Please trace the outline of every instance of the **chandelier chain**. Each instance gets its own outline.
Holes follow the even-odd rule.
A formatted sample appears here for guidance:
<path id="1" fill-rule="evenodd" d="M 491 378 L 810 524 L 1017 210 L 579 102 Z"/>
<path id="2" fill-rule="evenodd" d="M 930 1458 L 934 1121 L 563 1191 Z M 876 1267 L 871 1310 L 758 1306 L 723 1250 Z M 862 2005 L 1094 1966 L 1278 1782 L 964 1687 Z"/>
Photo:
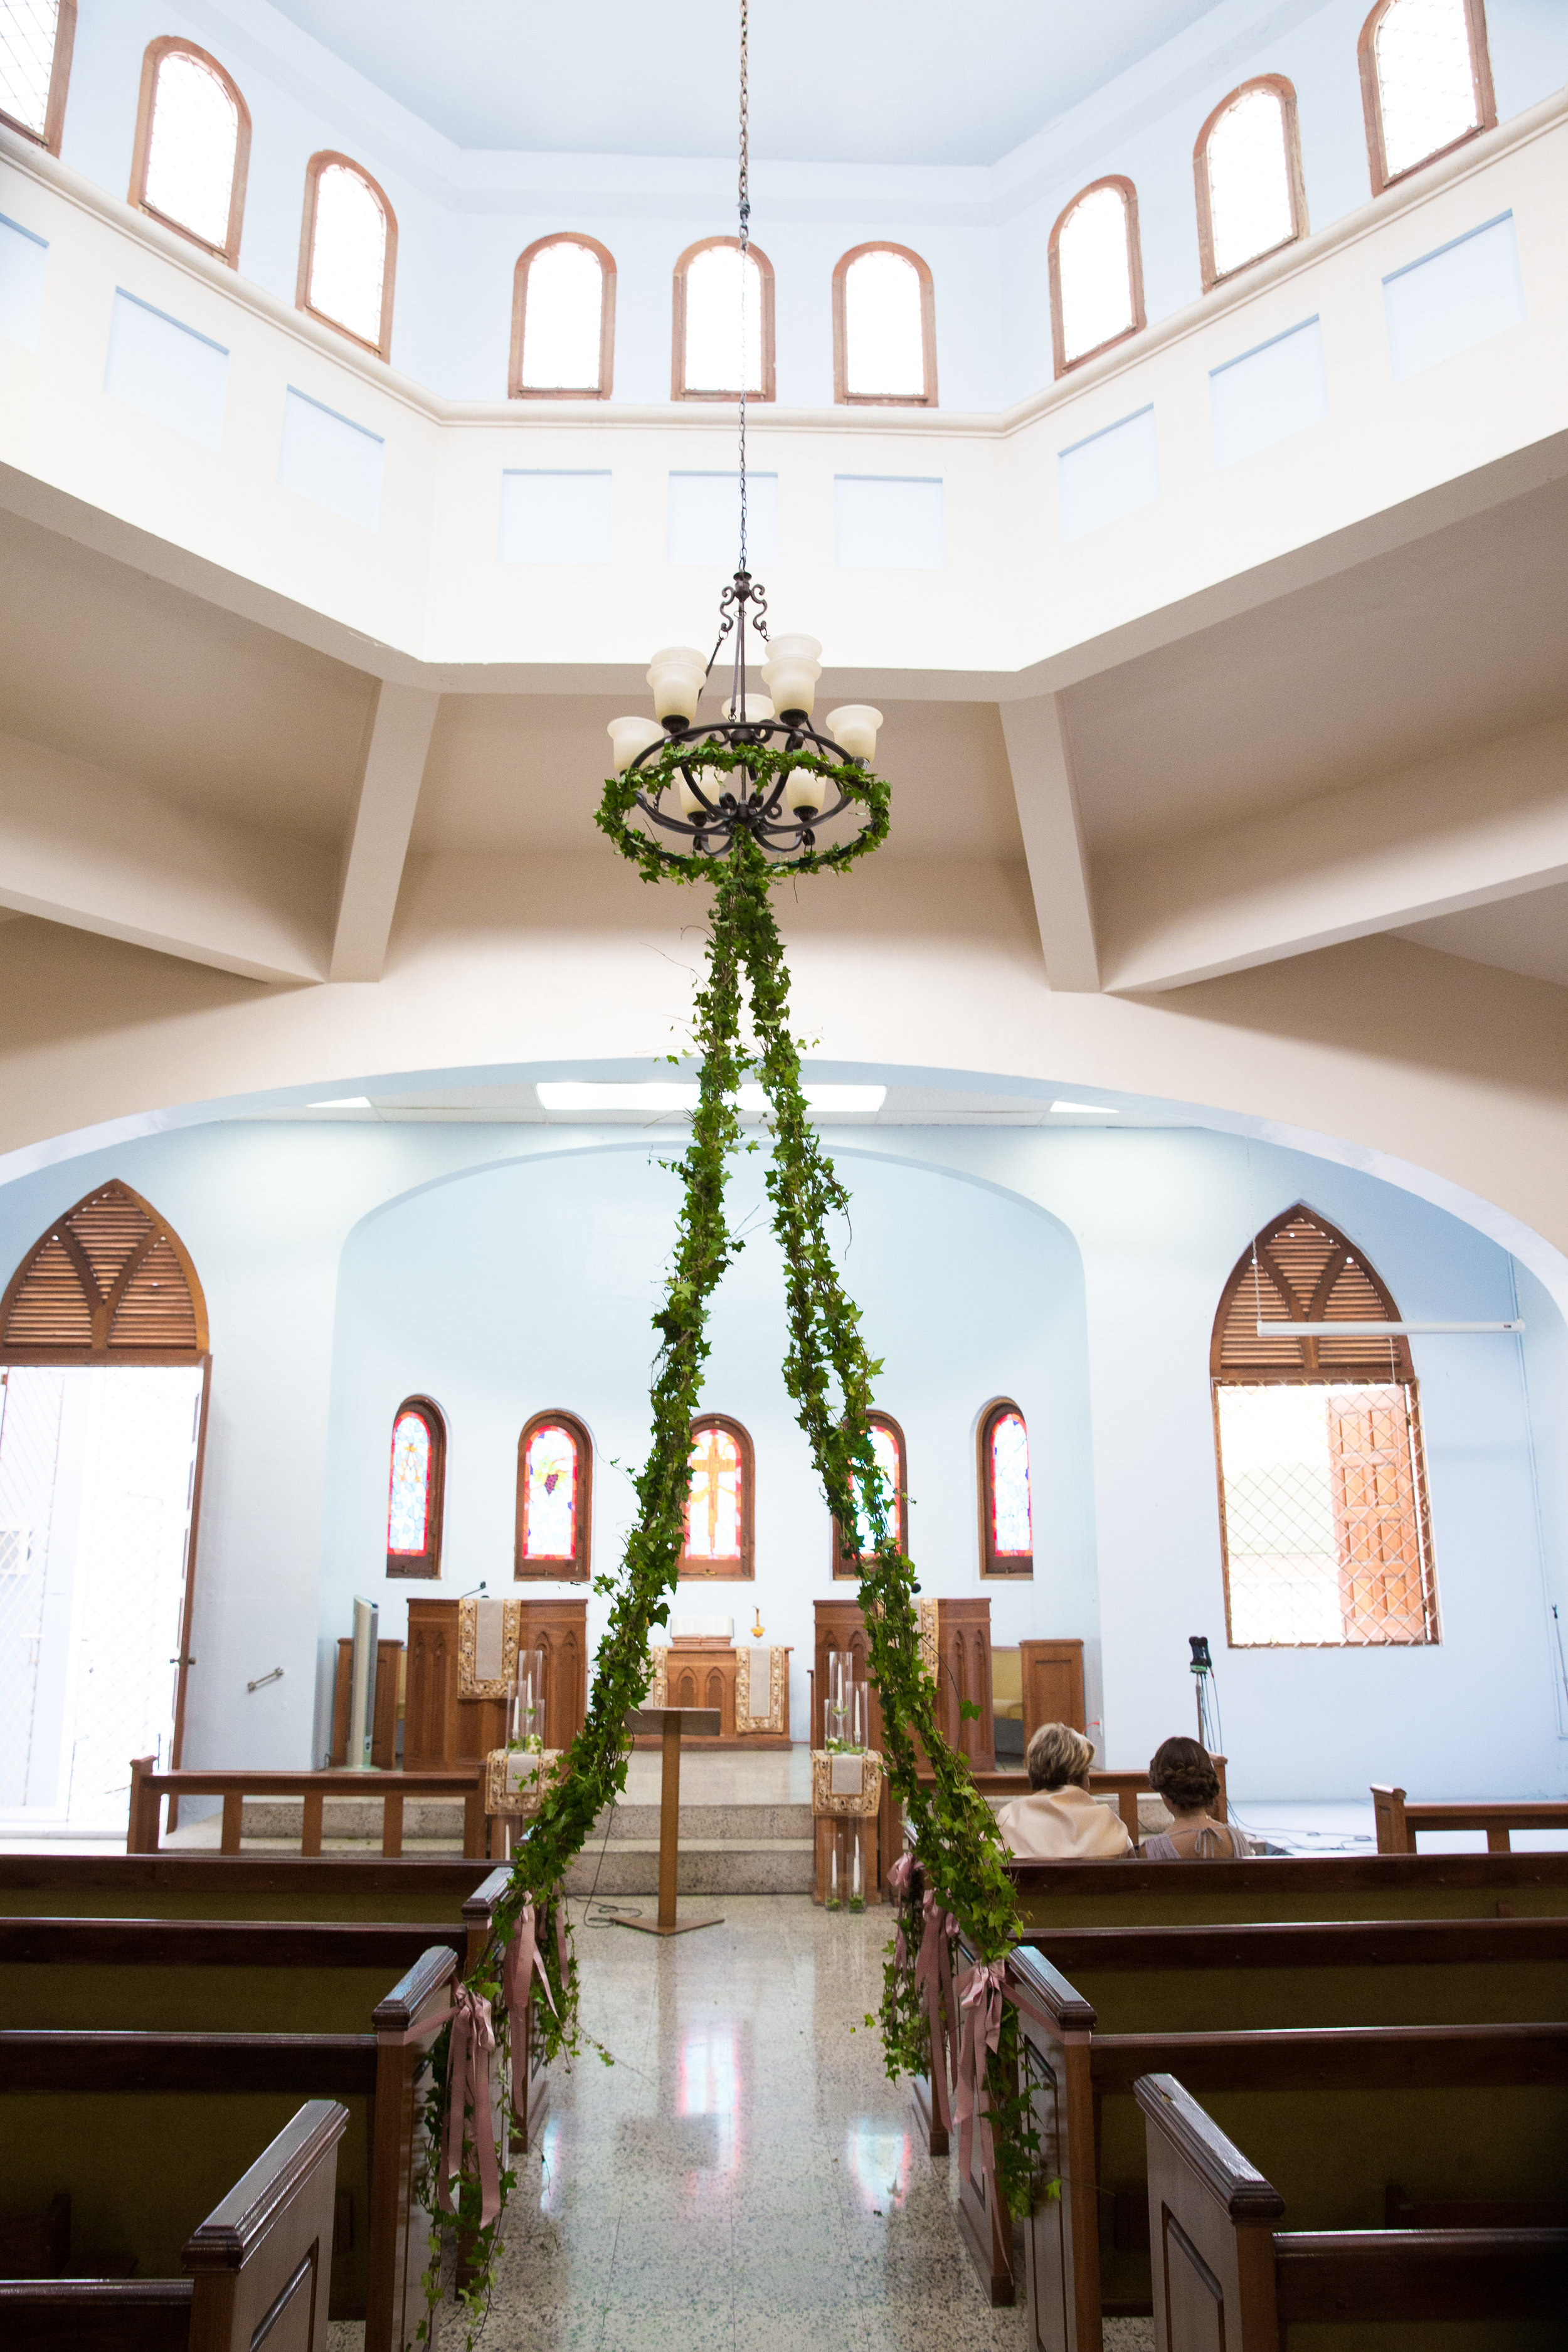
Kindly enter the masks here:
<path id="1" fill-rule="evenodd" d="M 739 413 L 740 572 L 746 572 L 748 513 L 746 460 L 746 413 L 748 366 L 746 327 L 746 299 L 748 270 L 750 203 L 749 191 L 749 88 L 748 84 L 749 0 L 740 0 L 738 222 L 739 228 L 741 353 Z M 738 644 L 738 655 L 743 677 L 743 648 Z"/>

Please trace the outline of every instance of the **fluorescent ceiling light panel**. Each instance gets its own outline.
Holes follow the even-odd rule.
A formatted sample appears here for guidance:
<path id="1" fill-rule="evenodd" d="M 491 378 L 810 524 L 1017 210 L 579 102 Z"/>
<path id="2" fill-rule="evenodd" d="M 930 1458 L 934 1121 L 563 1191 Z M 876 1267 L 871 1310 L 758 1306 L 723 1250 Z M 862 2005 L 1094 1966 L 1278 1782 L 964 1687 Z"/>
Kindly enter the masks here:
<path id="1" fill-rule="evenodd" d="M 693 1111 L 697 1107 L 700 1091 L 696 1082 L 621 1082 L 537 1081 L 536 1090 L 541 1106 L 547 1110 Z M 806 1085 L 804 1089 L 809 1108 L 823 1112 L 874 1112 L 881 1108 L 887 1089 L 881 1085 Z M 767 1108 L 763 1087 L 752 1085 L 739 1089 L 739 1106 L 743 1113 L 760 1116 Z"/>
<path id="2" fill-rule="evenodd" d="M 330 1108 L 338 1109 L 349 1108 L 366 1109 L 373 1108 L 370 1098 L 363 1097 L 333 1099 L 310 1103 L 306 1108 L 324 1109 Z"/>
<path id="3" fill-rule="evenodd" d="M 1119 1116 L 1118 1108 L 1066 1100 L 1053 1100 L 1049 1107 L 1051 1113 L 1090 1114 L 1100 1116 Z"/>

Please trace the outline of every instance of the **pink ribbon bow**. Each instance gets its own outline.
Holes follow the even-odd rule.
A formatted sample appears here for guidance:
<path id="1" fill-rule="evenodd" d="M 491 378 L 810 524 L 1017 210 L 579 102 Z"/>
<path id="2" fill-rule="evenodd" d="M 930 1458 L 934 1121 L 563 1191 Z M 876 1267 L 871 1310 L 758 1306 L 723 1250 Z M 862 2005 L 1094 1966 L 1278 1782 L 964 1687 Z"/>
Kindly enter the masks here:
<path id="1" fill-rule="evenodd" d="M 965 1974 L 959 1987 L 962 2029 L 954 2114 L 960 2128 L 960 2173 L 973 2179 L 972 2155 L 974 2126 L 979 2124 L 983 2189 L 989 2205 L 995 2193 L 994 2134 L 990 2119 L 987 2073 L 989 2054 L 998 2049 L 1003 2011 L 1004 1960 L 978 1964 Z"/>
<path id="2" fill-rule="evenodd" d="M 928 1889 L 924 1895 L 922 1937 L 915 1969 L 915 1990 L 925 1994 L 933 2104 L 942 2129 L 949 2129 L 952 2119 L 949 2084 L 957 2053 L 950 1939 L 957 1928 L 957 1921 Z"/>
<path id="3" fill-rule="evenodd" d="M 520 2071 L 527 2065 L 528 2034 L 527 2012 L 533 1976 L 537 1975 L 552 2011 L 557 2014 L 545 1965 L 538 1943 L 535 1907 L 531 1895 L 526 1897 L 512 1935 L 506 1947 L 502 1970 L 502 2000 L 508 2017 L 510 2054 L 512 2075 L 512 2105 L 521 2120 L 519 2099 Z"/>
<path id="4" fill-rule="evenodd" d="M 903 1906 L 909 1898 L 914 1855 L 907 1850 L 890 1867 L 888 1874 L 888 1883 L 898 1908 L 898 1921 L 895 1960 L 897 1968 L 901 1971 L 908 1968 L 908 1955 L 902 1916 Z"/>
<path id="5" fill-rule="evenodd" d="M 447 2100 L 444 2152 L 437 2200 L 442 2211 L 452 2213 L 451 2175 L 461 2168 L 465 2130 L 465 2111 L 471 2104 L 481 2192 L 480 2227 L 488 2227 L 500 2212 L 500 2191 L 491 2098 L 490 2070 L 496 2044 L 489 2000 L 464 1986 L 456 1992 L 447 2061 Z"/>

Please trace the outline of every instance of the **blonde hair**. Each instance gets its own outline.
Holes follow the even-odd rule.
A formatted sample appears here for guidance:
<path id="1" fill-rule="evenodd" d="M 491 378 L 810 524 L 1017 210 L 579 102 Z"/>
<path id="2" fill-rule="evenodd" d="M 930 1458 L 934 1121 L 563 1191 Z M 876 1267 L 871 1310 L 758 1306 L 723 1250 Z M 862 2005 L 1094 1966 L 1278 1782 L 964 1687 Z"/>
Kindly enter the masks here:
<path id="1" fill-rule="evenodd" d="M 1062 1723 L 1047 1723 L 1037 1727 L 1027 1745 L 1026 1762 L 1033 1790 L 1048 1790 L 1081 1782 L 1093 1760 L 1093 1745 L 1083 1734 Z"/>

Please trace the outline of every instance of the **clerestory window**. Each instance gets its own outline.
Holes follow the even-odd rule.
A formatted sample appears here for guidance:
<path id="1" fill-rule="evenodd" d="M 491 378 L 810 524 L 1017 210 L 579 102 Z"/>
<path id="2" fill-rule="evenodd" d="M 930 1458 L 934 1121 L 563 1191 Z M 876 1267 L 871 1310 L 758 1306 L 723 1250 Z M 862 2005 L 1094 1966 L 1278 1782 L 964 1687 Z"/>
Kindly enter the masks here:
<path id="1" fill-rule="evenodd" d="M 237 263 L 251 131 L 249 113 L 236 84 L 215 58 L 184 39 L 166 36 L 152 43 L 145 53 L 129 200 L 234 267 Z"/>
<path id="2" fill-rule="evenodd" d="M 1108 176 L 1085 188 L 1060 215 L 1052 231 L 1047 256 L 1056 375 L 1059 376 L 1114 343 L 1140 331 L 1145 323 L 1136 196 L 1132 182 L 1121 176 Z"/>

